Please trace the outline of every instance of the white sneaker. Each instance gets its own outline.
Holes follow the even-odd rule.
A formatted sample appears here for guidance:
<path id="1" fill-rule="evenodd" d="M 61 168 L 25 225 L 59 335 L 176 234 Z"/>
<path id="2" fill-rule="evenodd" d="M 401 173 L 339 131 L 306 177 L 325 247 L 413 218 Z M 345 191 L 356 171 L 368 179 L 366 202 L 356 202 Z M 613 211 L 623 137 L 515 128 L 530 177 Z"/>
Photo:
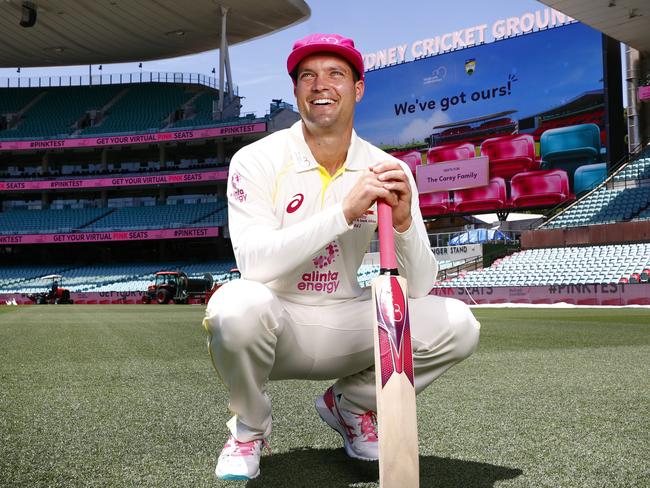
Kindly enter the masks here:
<path id="1" fill-rule="evenodd" d="M 323 396 L 316 400 L 316 409 L 320 416 L 328 425 L 339 433 L 343 439 L 346 453 L 353 458 L 369 461 L 374 461 L 378 459 L 378 439 L 376 425 L 376 414 L 371 411 L 361 414 L 354 413 L 339 407 L 339 400 L 335 395 L 331 386 Z"/>
<path id="2" fill-rule="evenodd" d="M 219 456 L 217 465 L 215 469 L 215 474 L 219 479 L 230 480 L 247 480 L 255 478 L 260 474 L 259 464 L 263 445 L 268 445 L 265 440 L 256 440 L 248 442 L 240 442 L 230 435 Z"/>

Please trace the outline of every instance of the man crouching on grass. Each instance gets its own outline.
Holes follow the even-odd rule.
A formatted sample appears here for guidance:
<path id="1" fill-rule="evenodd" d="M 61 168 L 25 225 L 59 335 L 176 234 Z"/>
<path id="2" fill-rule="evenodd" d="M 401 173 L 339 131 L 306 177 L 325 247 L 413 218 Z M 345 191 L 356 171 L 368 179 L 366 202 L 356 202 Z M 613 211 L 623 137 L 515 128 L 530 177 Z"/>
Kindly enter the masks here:
<path id="1" fill-rule="evenodd" d="M 471 355 L 478 343 L 479 325 L 467 306 L 458 300 L 429 295 L 438 271 L 421 216 L 415 182 L 406 165 L 357 136 L 353 128 L 355 106 L 364 94 L 364 69 L 362 57 L 352 40 L 335 34 L 313 34 L 296 42 L 286 62 L 302 121 L 239 150 L 231 160 L 228 187 L 229 225 L 234 252 L 243 279 L 226 283 L 210 299 L 204 320 L 212 362 L 230 394 L 229 408 L 235 414 L 227 423 L 230 434 L 214 470 L 220 479 L 250 479 L 258 477 L 261 451 L 271 432 L 271 404 L 266 392 L 269 379 L 338 379 L 316 402 L 316 410 L 323 420 L 341 435 L 346 453 L 351 457 L 370 461 L 378 458 L 373 341 L 374 314 L 369 290 L 358 286 L 357 271 L 377 227 L 376 200 L 383 199 L 392 207 L 394 234 L 400 274 L 408 279 L 416 392 L 420 392 L 452 366 Z"/>

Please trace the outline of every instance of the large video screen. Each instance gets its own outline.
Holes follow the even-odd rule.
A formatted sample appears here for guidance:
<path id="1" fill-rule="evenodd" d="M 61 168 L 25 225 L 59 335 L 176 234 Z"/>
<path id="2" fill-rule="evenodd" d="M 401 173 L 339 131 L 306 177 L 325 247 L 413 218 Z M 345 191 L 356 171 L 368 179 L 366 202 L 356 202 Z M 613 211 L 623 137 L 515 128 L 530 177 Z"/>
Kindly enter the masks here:
<path id="1" fill-rule="evenodd" d="M 391 152 L 416 160 L 419 152 L 423 164 L 441 161 L 453 153 L 443 149 L 472 144 L 476 157 L 484 153 L 492 161 L 514 151 L 504 146 L 522 147 L 533 140 L 534 155 L 530 164 L 504 170 L 490 166 L 490 178 L 503 177 L 508 191 L 506 206 L 511 205 L 510 182 L 517 172 L 565 170 L 570 190 L 570 197 L 584 188 L 574 186 L 578 166 L 604 163 L 606 158 L 603 144 L 605 140 L 602 38 L 599 32 L 579 23 L 567 25 L 367 72 L 364 99 L 358 104 L 355 124 L 358 135 Z M 594 152 L 582 155 L 573 151 L 573 161 L 566 161 L 561 152 L 571 153 L 572 129 L 582 134 L 581 144 L 591 141 Z M 493 147 L 480 148 L 487 139 L 500 138 Z"/>

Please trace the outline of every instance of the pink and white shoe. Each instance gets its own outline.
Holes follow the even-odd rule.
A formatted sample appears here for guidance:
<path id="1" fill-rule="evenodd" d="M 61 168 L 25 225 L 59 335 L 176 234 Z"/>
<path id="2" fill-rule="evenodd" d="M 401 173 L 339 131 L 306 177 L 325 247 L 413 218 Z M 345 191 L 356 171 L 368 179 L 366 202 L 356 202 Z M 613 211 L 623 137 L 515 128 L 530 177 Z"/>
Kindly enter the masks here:
<path id="1" fill-rule="evenodd" d="M 255 478 L 261 473 L 259 467 L 262 447 L 265 445 L 268 447 L 266 440 L 255 440 L 248 442 L 241 442 L 230 435 L 219 456 L 217 465 L 215 469 L 215 474 L 219 479 L 230 480 L 247 480 Z"/>
<path id="2" fill-rule="evenodd" d="M 354 413 L 339 407 L 339 400 L 334 393 L 332 386 L 315 402 L 316 409 L 320 416 L 328 425 L 339 433 L 343 439 L 346 453 L 353 458 L 369 461 L 374 461 L 378 459 L 378 439 L 376 425 L 376 414 L 371 411 L 361 414 Z"/>

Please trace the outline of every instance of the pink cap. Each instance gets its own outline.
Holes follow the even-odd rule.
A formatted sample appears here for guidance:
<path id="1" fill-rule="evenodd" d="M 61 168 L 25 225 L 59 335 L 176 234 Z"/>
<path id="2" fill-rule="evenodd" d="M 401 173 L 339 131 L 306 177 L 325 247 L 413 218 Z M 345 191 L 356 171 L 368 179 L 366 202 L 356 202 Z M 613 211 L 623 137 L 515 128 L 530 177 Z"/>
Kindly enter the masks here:
<path id="1" fill-rule="evenodd" d="M 336 34 L 312 34 L 295 42 L 292 51 L 287 60 L 287 71 L 293 79 L 293 73 L 301 60 L 312 54 L 322 52 L 332 53 L 342 57 L 351 64 L 358 74 L 360 79 L 364 79 L 364 65 L 362 55 L 355 47 L 353 40 Z"/>

